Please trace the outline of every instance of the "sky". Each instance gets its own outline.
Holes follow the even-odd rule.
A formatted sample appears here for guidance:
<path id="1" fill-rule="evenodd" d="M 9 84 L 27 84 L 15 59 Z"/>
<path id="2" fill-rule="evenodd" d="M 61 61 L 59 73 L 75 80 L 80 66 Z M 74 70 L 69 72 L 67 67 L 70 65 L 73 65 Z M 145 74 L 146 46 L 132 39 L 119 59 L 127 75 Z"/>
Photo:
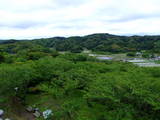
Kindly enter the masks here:
<path id="1" fill-rule="evenodd" d="M 160 0 L 0 0 L 0 39 L 27 39 L 42 38 L 58 36 L 62 36 L 66 37 L 71 36 L 81 36 L 96 33 L 107 33 L 121 35 L 160 35 Z"/>

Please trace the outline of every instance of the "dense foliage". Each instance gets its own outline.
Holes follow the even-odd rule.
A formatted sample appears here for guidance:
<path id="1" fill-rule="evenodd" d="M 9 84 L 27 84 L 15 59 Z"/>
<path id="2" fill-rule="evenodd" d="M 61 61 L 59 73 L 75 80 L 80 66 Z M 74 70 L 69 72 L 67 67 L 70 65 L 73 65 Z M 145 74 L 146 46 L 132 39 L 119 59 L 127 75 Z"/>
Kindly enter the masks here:
<path id="1" fill-rule="evenodd" d="M 101 61 L 82 53 L 78 54 L 83 50 L 91 50 L 99 52 L 109 52 L 113 53 L 122 52 L 127 52 L 128 56 L 134 57 L 136 52 L 140 50 L 145 50 L 149 52 L 160 52 L 159 36 L 131 36 L 133 37 L 118 36 L 106 34 L 95 34 L 82 37 L 73 37 L 67 38 L 59 37 L 47 39 L 43 39 L 28 41 L 17 41 L 13 40 L 5 41 L 0 41 L 0 108 L 8 112 L 8 117 L 18 120 L 23 120 L 20 118 L 15 118 L 16 114 L 18 115 L 13 109 L 12 103 L 16 104 L 15 98 L 21 102 L 23 106 L 36 106 L 42 111 L 49 109 L 53 110 L 54 114 L 50 120 L 129 120 L 160 120 L 160 67 L 153 68 L 151 67 L 147 68 L 139 67 L 129 63 L 114 61 Z M 77 52 L 75 53 L 60 53 L 56 51 L 66 51 Z M 142 56 L 148 58 L 150 54 L 146 53 Z M 11 116 L 10 110 L 15 115 Z"/>
<path id="2" fill-rule="evenodd" d="M 113 62 L 109 61 L 108 62 L 98 61 L 85 55 L 81 54 L 67 54 L 54 57 L 50 56 L 43 57 L 38 60 L 31 60 L 23 62 L 16 62 L 9 64 L 4 63 L 0 65 L 0 92 L 1 100 L 0 105 L 4 106 L 1 103 L 6 103 L 7 99 L 11 99 L 13 95 L 20 98 L 26 105 L 27 103 L 28 95 L 37 95 L 41 96 L 44 101 L 49 102 L 48 97 L 47 99 L 42 97 L 44 94 L 50 96 L 55 101 L 61 101 L 55 104 L 59 106 L 58 108 L 54 108 L 55 103 L 51 103 L 50 109 L 53 104 L 54 119 L 61 120 L 65 119 L 68 120 L 136 120 L 156 120 L 160 119 L 160 105 L 159 101 L 160 97 L 160 68 L 141 68 L 133 65 L 129 63 Z M 13 90 L 18 86 L 18 91 Z M 39 103 L 38 105 L 40 108 L 41 106 Z M 38 101 L 36 98 L 36 104 Z M 47 108 L 47 104 L 45 107 Z"/>

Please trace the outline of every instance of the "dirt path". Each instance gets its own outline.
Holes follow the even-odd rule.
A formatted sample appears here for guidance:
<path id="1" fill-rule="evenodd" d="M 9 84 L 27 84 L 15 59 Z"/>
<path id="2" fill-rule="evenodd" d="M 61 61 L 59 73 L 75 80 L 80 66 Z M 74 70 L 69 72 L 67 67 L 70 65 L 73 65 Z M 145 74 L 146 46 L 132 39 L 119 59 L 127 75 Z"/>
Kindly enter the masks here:
<path id="1" fill-rule="evenodd" d="M 11 104 L 13 112 L 20 120 L 35 120 L 35 118 L 32 113 L 30 113 L 27 111 L 26 110 L 24 106 L 22 104 L 18 98 L 14 97 L 12 101 L 12 106 Z"/>

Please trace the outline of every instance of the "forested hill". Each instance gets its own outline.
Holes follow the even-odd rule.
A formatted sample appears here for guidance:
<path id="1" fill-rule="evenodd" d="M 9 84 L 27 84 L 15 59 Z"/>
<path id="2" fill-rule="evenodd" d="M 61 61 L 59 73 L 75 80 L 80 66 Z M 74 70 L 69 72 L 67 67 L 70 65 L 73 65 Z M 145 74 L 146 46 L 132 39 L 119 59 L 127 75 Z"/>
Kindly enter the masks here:
<path id="1" fill-rule="evenodd" d="M 23 40 L 18 41 L 20 40 L 0 40 L 0 44 L 9 44 L 19 42 Z"/>
<path id="2" fill-rule="evenodd" d="M 37 45 L 37 44 L 42 46 L 44 47 L 53 48 L 59 51 L 63 51 L 80 52 L 86 49 L 94 51 L 113 52 L 113 53 L 124 52 L 136 51 L 145 50 L 156 52 L 160 52 L 160 36 L 120 36 L 104 33 L 102 34 L 94 34 L 81 37 L 78 36 L 65 38 L 66 37 L 55 37 L 51 38 L 35 39 L 27 42 L 30 42 Z M 14 43 L 18 41 L 12 40 L 11 40 L 6 43 Z M 0 42 L 1 44 L 1 40 Z"/>
<path id="3" fill-rule="evenodd" d="M 91 34 L 93 35 L 89 35 L 82 37 L 68 37 L 70 38 L 58 37 L 54 38 L 44 39 L 35 40 L 34 42 L 44 46 L 54 48 L 59 51 L 66 51 L 79 52 L 85 49 L 96 51 L 113 52 L 127 52 L 132 51 L 147 50 L 156 52 L 160 52 L 160 36 L 130 36 L 132 37 L 124 36 L 120 36 L 108 34 Z"/>

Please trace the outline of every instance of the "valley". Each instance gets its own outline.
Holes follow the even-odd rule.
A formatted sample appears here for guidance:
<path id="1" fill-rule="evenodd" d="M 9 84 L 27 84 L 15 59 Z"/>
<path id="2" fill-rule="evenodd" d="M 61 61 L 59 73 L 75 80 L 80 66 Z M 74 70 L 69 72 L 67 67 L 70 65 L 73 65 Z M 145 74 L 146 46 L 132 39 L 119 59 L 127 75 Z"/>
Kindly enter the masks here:
<path id="1" fill-rule="evenodd" d="M 0 114 L 0 118 L 12 120 L 90 120 L 155 120 L 160 118 L 160 106 L 159 102 L 160 94 L 160 61 L 159 59 L 160 53 L 156 43 L 159 43 L 159 37 L 155 37 L 151 36 L 146 38 L 153 39 L 155 46 L 150 46 L 151 44 L 147 44 L 149 40 L 144 40 L 144 44 L 140 43 L 138 45 L 140 46 L 130 48 L 130 45 L 125 45 L 127 40 L 121 39 L 120 42 L 114 40 L 113 38 L 109 40 L 110 37 L 120 37 L 106 34 L 98 35 L 90 35 L 82 39 L 78 37 L 64 38 L 55 38 L 26 41 L 6 41 L 0 43 Z M 114 43 L 114 49 L 107 48 L 105 51 L 101 45 L 105 44 L 110 48 L 108 41 Z M 77 46 L 74 50 L 68 46 L 73 46 Z M 81 50 L 77 47 L 79 46 L 83 46 Z M 116 45 L 120 45 L 122 51 L 119 51 L 120 47 Z M 95 46 L 100 46 L 97 50 Z M 89 38 L 90 43 L 87 43 Z M 82 45 L 88 44 L 85 47 Z M 97 45 L 91 47 L 93 44 Z M 79 43 L 74 43 L 75 41 Z"/>

